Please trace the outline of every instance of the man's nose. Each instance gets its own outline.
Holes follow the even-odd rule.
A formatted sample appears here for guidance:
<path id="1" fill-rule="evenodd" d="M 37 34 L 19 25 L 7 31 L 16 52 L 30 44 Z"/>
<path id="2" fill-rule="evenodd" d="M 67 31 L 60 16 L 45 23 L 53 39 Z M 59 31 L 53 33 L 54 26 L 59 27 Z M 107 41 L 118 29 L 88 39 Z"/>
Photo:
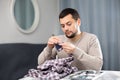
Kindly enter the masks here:
<path id="1" fill-rule="evenodd" d="M 65 28 L 63 29 L 68 30 L 68 26 L 65 25 Z"/>

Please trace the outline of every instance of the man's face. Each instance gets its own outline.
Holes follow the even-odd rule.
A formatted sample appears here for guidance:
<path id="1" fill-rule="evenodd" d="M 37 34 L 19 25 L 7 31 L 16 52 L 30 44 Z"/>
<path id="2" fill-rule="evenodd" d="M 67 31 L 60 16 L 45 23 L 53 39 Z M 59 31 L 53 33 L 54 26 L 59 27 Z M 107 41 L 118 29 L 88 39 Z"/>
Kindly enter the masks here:
<path id="1" fill-rule="evenodd" d="M 63 18 L 60 18 L 60 22 L 61 26 L 63 32 L 65 33 L 66 37 L 71 38 L 75 37 L 78 31 L 80 24 L 79 18 L 77 21 L 73 19 L 72 15 L 70 14 L 69 14 Z"/>

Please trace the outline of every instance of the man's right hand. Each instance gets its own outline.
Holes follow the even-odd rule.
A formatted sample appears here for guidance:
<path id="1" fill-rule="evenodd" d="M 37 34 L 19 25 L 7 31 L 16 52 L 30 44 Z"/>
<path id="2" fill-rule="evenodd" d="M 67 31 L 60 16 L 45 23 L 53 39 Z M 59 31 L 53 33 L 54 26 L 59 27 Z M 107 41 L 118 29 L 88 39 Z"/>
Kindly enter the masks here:
<path id="1" fill-rule="evenodd" d="M 53 48 L 55 44 L 59 44 L 61 41 L 61 39 L 56 36 L 53 36 L 48 39 L 48 44 L 47 42 L 48 47 L 52 49 Z"/>

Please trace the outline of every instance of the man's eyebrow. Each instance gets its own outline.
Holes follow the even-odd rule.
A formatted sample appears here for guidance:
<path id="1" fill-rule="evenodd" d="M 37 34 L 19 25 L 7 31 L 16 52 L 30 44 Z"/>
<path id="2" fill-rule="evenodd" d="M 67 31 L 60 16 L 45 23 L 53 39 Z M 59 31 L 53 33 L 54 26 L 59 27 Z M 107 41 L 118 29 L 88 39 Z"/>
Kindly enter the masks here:
<path id="1" fill-rule="evenodd" d="M 64 24 L 67 24 L 71 22 L 72 21 L 69 21 Z"/>
<path id="2" fill-rule="evenodd" d="M 70 23 L 72 21 L 69 21 L 65 23 L 66 24 Z M 64 25 L 65 24 L 60 24 L 60 25 Z"/>
<path id="3" fill-rule="evenodd" d="M 69 20 L 66 24 L 71 23 Z"/>

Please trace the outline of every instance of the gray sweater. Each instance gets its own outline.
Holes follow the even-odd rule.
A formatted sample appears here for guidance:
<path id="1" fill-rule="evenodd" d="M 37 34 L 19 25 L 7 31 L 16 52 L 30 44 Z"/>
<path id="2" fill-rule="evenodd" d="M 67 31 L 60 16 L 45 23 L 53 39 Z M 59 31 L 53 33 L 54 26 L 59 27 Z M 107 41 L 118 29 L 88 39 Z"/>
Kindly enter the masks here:
<path id="1" fill-rule="evenodd" d="M 101 70 L 103 63 L 103 58 L 101 49 L 99 41 L 96 35 L 90 33 L 84 32 L 83 33 L 81 37 L 78 41 L 74 42 L 71 42 L 73 44 L 77 47 L 76 48 L 73 53 L 72 53 L 74 57 L 74 61 L 72 62 L 72 66 L 74 66 L 76 67 L 80 70 L 97 70 L 97 71 Z M 42 51 L 38 57 L 38 63 L 39 65 L 43 63 L 47 60 L 51 59 L 55 59 L 55 58 L 57 54 L 59 58 L 65 58 L 69 56 L 70 55 L 66 54 L 64 50 L 58 51 L 55 49 L 57 48 L 53 48 L 52 50 L 47 46 L 46 46 L 43 51 Z M 57 37 L 60 37 L 63 42 L 70 42 L 69 40 L 65 35 L 61 35 Z"/>

